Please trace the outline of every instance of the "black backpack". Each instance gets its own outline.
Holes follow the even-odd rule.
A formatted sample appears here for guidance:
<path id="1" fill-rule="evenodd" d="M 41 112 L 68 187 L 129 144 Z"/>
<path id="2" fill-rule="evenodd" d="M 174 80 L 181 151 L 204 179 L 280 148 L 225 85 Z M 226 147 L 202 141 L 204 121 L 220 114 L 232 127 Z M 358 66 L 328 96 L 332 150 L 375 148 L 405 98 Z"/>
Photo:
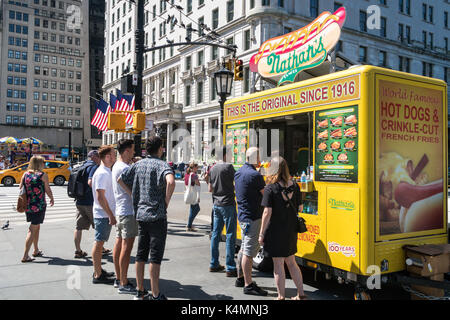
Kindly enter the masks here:
<path id="1" fill-rule="evenodd" d="M 90 166 L 86 166 L 84 162 L 84 164 L 72 170 L 69 178 L 67 192 L 69 197 L 74 199 L 79 200 L 83 199 L 88 188 L 86 176 L 87 170 Z"/>

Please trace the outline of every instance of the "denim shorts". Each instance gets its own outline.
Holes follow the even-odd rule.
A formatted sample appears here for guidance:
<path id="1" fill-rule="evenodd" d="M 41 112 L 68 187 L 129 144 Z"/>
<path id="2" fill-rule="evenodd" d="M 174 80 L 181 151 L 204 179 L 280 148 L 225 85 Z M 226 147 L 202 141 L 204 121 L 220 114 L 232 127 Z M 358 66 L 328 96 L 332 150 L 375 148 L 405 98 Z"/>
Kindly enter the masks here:
<path id="1" fill-rule="evenodd" d="M 100 242 L 107 242 L 109 238 L 112 227 L 109 223 L 109 218 L 94 218 L 95 232 L 95 241 Z"/>

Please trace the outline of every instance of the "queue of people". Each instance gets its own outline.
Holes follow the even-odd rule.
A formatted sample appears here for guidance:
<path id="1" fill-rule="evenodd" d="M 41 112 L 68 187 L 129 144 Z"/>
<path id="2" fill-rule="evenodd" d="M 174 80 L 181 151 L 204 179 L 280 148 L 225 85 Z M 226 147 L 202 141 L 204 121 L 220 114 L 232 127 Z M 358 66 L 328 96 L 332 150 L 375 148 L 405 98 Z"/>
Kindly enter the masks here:
<path id="1" fill-rule="evenodd" d="M 164 151 L 162 138 L 152 136 L 146 143 L 147 157 L 135 163 L 133 140 L 122 139 L 117 143 L 118 159 L 113 146 L 103 146 L 97 151 L 91 151 L 88 155 L 89 160 L 84 164 L 83 181 L 86 187 L 86 198 L 76 200 L 77 214 L 74 236 L 76 258 L 84 258 L 88 255 L 80 247 L 83 230 L 95 229 L 95 239 L 92 249 L 93 271 L 92 284 L 111 284 L 118 289 L 118 293 L 135 294 L 134 300 L 167 300 L 159 287 L 159 279 L 167 236 L 167 212 L 175 187 L 174 173 L 170 166 L 161 159 Z M 294 260 L 297 247 L 296 214 L 302 207 L 301 195 L 298 185 L 292 181 L 286 161 L 279 156 L 272 159 L 266 182 L 257 168 L 260 163 L 259 150 L 252 146 L 246 153 L 246 163 L 236 172 L 232 164 L 226 162 L 226 149 L 222 151 L 223 157 L 207 173 L 208 190 L 212 193 L 213 206 L 209 272 L 225 272 L 227 277 L 236 278 L 234 286 L 243 288 L 243 294 L 266 296 L 267 291 L 259 287 L 252 278 L 253 259 L 262 246 L 265 254 L 274 260 L 274 276 L 279 300 L 285 299 L 285 262 L 297 288 L 297 295 L 291 299 L 305 300 L 301 270 Z M 48 176 L 43 172 L 44 158 L 33 156 L 27 172 L 23 176 L 20 186 L 27 195 L 27 221 L 31 222 L 26 241 L 22 262 L 33 261 L 28 252 L 34 243 L 33 257 L 43 256 L 38 246 L 39 226 L 43 223 L 46 207 L 45 193 L 50 199 L 50 205 L 54 204 L 53 196 L 48 182 Z M 101 257 L 108 252 L 103 246 L 109 239 L 112 227 L 116 225 L 116 239 L 113 250 L 114 272 L 108 272 L 101 267 Z M 136 236 L 138 237 L 136 261 L 136 287 L 128 279 L 128 269 Z M 187 170 L 184 184 L 200 185 L 197 174 L 198 166 L 192 163 Z M 219 263 L 219 243 L 224 226 L 226 231 L 226 252 L 225 267 Z M 200 209 L 199 203 L 190 206 L 187 231 L 197 231 L 191 226 Z M 242 230 L 241 247 L 235 262 L 235 251 L 237 222 Z M 150 293 L 144 286 L 145 265 L 149 260 Z"/>

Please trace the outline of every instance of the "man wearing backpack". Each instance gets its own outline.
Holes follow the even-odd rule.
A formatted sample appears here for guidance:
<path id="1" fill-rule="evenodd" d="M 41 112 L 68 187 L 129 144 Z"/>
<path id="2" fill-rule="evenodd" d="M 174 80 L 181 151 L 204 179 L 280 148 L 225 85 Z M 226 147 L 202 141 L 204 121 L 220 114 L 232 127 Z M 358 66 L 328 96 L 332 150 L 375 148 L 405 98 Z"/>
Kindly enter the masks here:
<path id="1" fill-rule="evenodd" d="M 92 178 L 96 170 L 100 164 L 100 158 L 97 150 L 93 150 L 88 153 L 88 160 L 83 165 L 83 170 L 81 180 L 84 185 L 85 196 L 82 198 L 76 198 L 77 215 L 76 218 L 76 229 L 74 233 L 74 240 L 76 249 L 75 254 L 75 258 L 83 258 L 87 256 L 87 253 L 81 250 L 81 246 L 82 230 L 89 230 L 90 226 L 94 229 L 93 210 L 93 203 L 94 201 L 91 186 L 92 188 Z"/>

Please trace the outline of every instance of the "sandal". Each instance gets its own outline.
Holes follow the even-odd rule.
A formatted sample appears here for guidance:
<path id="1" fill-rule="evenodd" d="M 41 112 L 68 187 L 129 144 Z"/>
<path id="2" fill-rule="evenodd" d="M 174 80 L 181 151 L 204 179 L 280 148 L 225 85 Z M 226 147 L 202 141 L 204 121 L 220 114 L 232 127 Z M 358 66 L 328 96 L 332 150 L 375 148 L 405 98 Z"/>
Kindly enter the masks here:
<path id="1" fill-rule="evenodd" d="M 111 251 L 110 249 L 104 249 L 103 247 L 102 255 L 108 255 L 112 252 Z"/>
<path id="2" fill-rule="evenodd" d="M 21 261 L 22 263 L 26 263 L 34 261 L 35 259 L 30 258 L 32 257 L 27 257 L 26 259 L 22 259 Z"/>
<path id="3" fill-rule="evenodd" d="M 85 258 L 88 254 L 86 252 L 82 251 L 75 251 L 75 255 L 74 258 Z"/>
<path id="4" fill-rule="evenodd" d="M 310 300 L 307 298 L 309 297 L 305 295 L 299 296 L 298 295 L 296 296 L 291 298 L 291 300 Z"/>
<path id="5" fill-rule="evenodd" d="M 33 252 L 32 256 L 35 257 L 42 257 L 43 256 L 43 252 L 42 251 L 38 251 L 38 253 L 34 254 Z"/>

